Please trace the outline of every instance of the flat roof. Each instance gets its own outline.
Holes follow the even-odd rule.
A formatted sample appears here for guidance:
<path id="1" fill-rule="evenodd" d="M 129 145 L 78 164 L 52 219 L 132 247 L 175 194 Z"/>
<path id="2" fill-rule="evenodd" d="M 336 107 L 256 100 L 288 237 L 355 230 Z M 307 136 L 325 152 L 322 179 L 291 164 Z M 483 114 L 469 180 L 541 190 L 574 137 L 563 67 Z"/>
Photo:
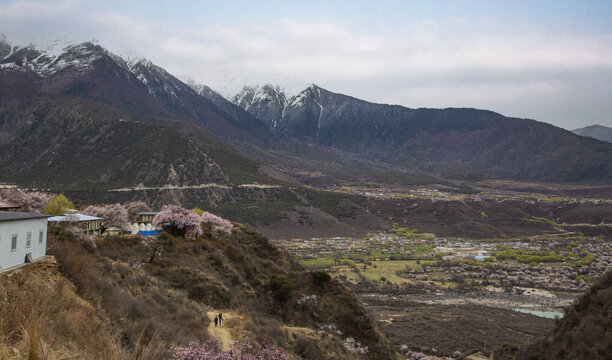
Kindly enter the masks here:
<path id="1" fill-rule="evenodd" d="M 138 216 L 139 215 L 154 215 L 158 214 L 158 212 L 148 211 L 142 211 L 144 212 L 139 212 Z"/>
<path id="2" fill-rule="evenodd" d="M 54 216 L 49 218 L 48 220 L 52 222 L 62 222 L 67 221 L 71 218 L 77 221 L 77 222 L 88 221 L 99 220 L 103 220 L 103 218 L 76 213 L 74 214 L 69 214 L 58 216 Z"/>
<path id="3" fill-rule="evenodd" d="M 51 217 L 49 215 L 41 214 L 30 213 L 16 212 L 0 211 L 0 221 L 10 221 L 30 219 L 43 218 L 47 218 Z"/>

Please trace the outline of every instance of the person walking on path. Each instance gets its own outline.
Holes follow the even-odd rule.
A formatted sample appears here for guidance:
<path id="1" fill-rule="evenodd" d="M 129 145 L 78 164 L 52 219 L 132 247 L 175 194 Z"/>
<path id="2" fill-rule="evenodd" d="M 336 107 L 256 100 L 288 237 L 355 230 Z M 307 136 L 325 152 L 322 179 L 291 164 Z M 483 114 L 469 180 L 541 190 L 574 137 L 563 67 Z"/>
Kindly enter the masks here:
<path id="1" fill-rule="evenodd" d="M 218 317 L 219 319 L 219 323 L 220 327 L 223 327 L 224 323 L 223 325 L 223 320 L 222 313 L 219 313 Z"/>
<path id="2" fill-rule="evenodd" d="M 218 322 L 218 318 L 219 317 L 215 316 L 214 321 L 215 327 L 217 327 Z"/>

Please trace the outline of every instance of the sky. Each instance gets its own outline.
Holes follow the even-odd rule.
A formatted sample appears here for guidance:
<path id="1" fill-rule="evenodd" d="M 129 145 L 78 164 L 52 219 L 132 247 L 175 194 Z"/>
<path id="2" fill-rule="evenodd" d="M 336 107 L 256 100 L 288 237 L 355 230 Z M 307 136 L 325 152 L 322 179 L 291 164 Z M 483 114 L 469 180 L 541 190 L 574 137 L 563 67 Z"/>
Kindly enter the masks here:
<path id="1" fill-rule="evenodd" d="M 0 0 L 0 31 L 12 45 L 60 46 L 70 42 L 96 41 L 110 51 L 124 57 L 145 57 L 181 79 L 206 84 L 229 98 L 245 85 L 278 84 L 294 95 L 312 83 L 330 90 L 374 102 L 403 105 L 411 108 L 428 107 L 469 107 L 492 110 L 508 116 L 534 119 L 569 129 L 595 124 L 612 127 L 612 1 L 564 0 L 400 1 L 321 0 L 299 1 L 202 1 L 116 0 L 98 1 L 69 0 L 28 1 Z"/>

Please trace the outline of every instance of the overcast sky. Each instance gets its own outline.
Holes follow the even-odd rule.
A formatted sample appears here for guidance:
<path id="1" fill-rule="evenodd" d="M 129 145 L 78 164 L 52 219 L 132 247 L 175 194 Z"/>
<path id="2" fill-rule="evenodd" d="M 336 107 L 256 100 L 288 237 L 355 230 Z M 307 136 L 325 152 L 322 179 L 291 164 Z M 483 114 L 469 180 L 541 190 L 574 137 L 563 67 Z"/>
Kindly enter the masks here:
<path id="1" fill-rule="evenodd" d="M 13 45 L 34 44 L 45 47 L 55 40 L 79 42 L 96 39 L 104 48 L 123 56 L 144 56 L 183 80 L 190 79 L 210 86 L 227 96 L 235 93 L 245 84 L 277 83 L 293 95 L 312 82 L 327 89 L 375 102 L 399 104 L 409 107 L 473 107 L 493 110 L 508 116 L 536 119 L 569 129 L 598 124 L 612 127 L 612 1 L 516 1 L 356 1 L 264 1 L 159 1 L 155 0 L 87 1 L 12 1 L 0 0 L 0 30 Z"/>

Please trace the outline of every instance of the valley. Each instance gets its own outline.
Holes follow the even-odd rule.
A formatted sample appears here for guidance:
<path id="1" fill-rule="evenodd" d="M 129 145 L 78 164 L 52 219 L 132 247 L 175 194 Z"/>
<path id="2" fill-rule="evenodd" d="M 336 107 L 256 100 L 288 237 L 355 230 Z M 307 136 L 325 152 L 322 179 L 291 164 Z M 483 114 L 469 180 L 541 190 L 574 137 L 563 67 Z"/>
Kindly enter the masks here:
<path id="1" fill-rule="evenodd" d="M 388 217 L 386 230 L 359 236 L 348 236 L 278 239 L 272 241 L 300 259 L 309 269 L 324 270 L 356 292 L 395 348 L 433 356 L 487 354 L 507 343 L 527 346 L 551 330 L 554 324 L 553 319 L 562 317 L 568 307 L 587 290 L 606 272 L 612 270 L 612 237 L 610 233 L 611 201 L 605 198 L 576 198 L 540 194 L 510 193 L 498 190 L 493 193 L 468 193 L 446 192 L 431 186 L 406 187 L 390 186 L 379 187 L 369 184 L 365 186 L 344 186 L 331 189 L 335 193 L 358 195 L 368 199 L 369 209 L 376 209 L 377 216 L 386 217 L 381 203 L 394 201 L 396 209 L 391 215 L 401 212 L 403 216 Z M 424 201 L 430 204 L 432 213 L 419 217 L 404 213 Z M 453 220 L 444 222 L 442 227 L 431 219 L 443 208 Z M 507 215 L 505 203 L 532 212 Z M 464 210 L 466 203 L 479 207 L 460 217 L 456 214 L 457 208 Z M 470 221 L 469 231 L 462 231 L 462 223 Z M 541 216 L 544 209 L 553 220 Z M 589 236 L 575 229 L 591 232 Z"/>
<path id="2" fill-rule="evenodd" d="M 228 351 L 231 339 L 252 339 L 284 348 L 292 358 L 435 359 L 485 358 L 497 351 L 519 352 L 541 342 L 562 321 L 555 318 L 583 310 L 574 308 L 578 299 L 606 285 L 597 285 L 612 269 L 612 143 L 581 136 L 550 124 L 472 108 L 417 108 L 368 102 L 311 84 L 293 96 L 275 85 L 248 87 L 227 99 L 206 85 L 181 80 L 146 58 L 123 59 L 94 42 L 70 45 L 57 54 L 32 46 L 10 46 L 3 36 L 0 40 L 0 185 L 39 192 L 39 199 L 65 193 L 77 212 L 93 205 L 138 203 L 156 211 L 174 204 L 198 220 L 188 225 L 202 231 L 192 240 L 179 231 L 166 237 L 170 245 L 160 252 L 141 237 L 128 235 L 101 236 L 86 243 L 60 225 L 49 228 L 49 250 L 55 260 L 2 279 L 7 298 L 23 300 L 18 286 L 30 271 L 42 279 L 53 279 L 67 312 L 72 308 L 82 312 L 80 325 L 94 335 L 98 330 L 106 344 L 95 351 L 94 358 L 111 347 L 116 359 L 167 357 L 170 350 L 218 332 L 221 349 Z M 30 337 L 17 336 L 20 323 L 1 323 L 0 355 L 39 347 Z M 47 313 L 37 324 L 35 309 L 0 302 L 2 312 L 18 311 L 33 327 L 55 322 Z M 203 209 L 218 215 L 227 227 L 225 234 L 214 234 L 210 223 L 200 222 Z M 39 348 L 60 352 L 63 339 L 46 332 Z M 213 329 L 210 318 L 222 310 L 229 317 L 227 329 Z M 74 341 L 65 352 L 77 356 L 87 344 Z M 45 280 L 33 281 L 43 294 Z M 86 326 L 87 319 L 96 320 L 97 329 Z"/>

